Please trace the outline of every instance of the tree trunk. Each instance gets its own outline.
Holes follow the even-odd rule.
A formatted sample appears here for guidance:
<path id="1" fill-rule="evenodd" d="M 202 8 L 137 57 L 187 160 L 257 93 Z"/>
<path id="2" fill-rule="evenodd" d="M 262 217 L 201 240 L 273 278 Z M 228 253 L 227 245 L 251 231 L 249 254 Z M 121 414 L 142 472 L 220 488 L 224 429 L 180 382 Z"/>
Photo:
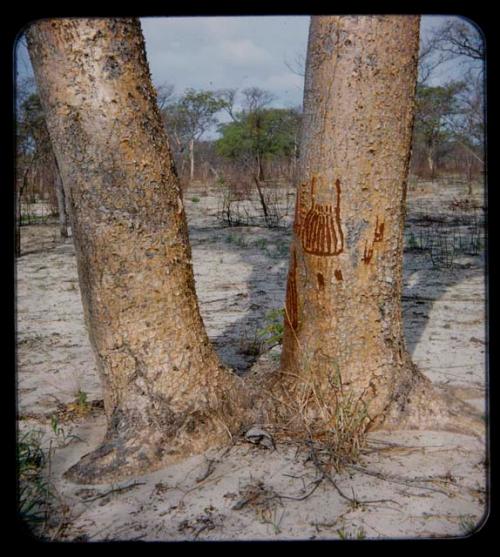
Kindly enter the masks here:
<path id="1" fill-rule="evenodd" d="M 191 139 L 189 144 L 190 162 L 190 181 L 194 181 L 194 139 Z"/>
<path id="2" fill-rule="evenodd" d="M 15 194 L 16 218 L 15 241 L 15 257 L 21 257 L 21 220 L 22 216 L 21 207 L 21 189 L 19 185 L 19 180 L 17 180 Z"/>
<path id="3" fill-rule="evenodd" d="M 70 220 L 74 238 L 85 319 L 102 381 L 108 426 L 102 445 L 66 472 L 73 481 L 94 482 L 110 481 L 155 469 L 186 454 L 200 451 L 224 438 L 240 424 L 232 408 L 239 405 L 239 379 L 222 366 L 207 337 L 197 304 L 186 219 L 179 182 L 175 171 L 150 78 L 140 26 L 137 19 L 61 19 L 40 21 L 28 28 L 28 44 L 48 128 L 70 204 Z"/>
<path id="4" fill-rule="evenodd" d="M 55 183 L 54 185 L 56 193 L 58 208 L 59 221 L 60 233 L 61 238 L 68 238 L 68 226 L 67 209 L 66 198 L 60 173 L 59 168 L 57 164 L 57 160 L 55 160 L 55 170 L 54 175 Z"/>
<path id="5" fill-rule="evenodd" d="M 259 152 L 256 156 L 257 168 L 257 180 L 261 182 L 265 180 L 262 157 L 260 153 Z"/>
<path id="6" fill-rule="evenodd" d="M 435 425 L 439 415 L 447 414 L 432 392 L 428 381 L 414 367 L 405 346 L 401 306 L 403 245 L 406 187 L 412 134 L 419 37 L 419 17 L 413 16 L 312 17 L 309 40 L 304 103 L 304 120 L 300 153 L 296 213 L 286 296 L 285 323 L 280 379 L 273 388 L 283 403 L 280 411 L 289 424 L 294 421 L 302 431 L 324 431 L 341 426 L 339 420 L 351 419 L 362 430 L 384 423 L 387 427 L 420 424 Z"/>
<path id="7" fill-rule="evenodd" d="M 434 151 L 431 147 L 428 151 L 427 155 L 427 159 L 430 177 L 431 181 L 433 181 L 435 177 L 435 170 Z"/>

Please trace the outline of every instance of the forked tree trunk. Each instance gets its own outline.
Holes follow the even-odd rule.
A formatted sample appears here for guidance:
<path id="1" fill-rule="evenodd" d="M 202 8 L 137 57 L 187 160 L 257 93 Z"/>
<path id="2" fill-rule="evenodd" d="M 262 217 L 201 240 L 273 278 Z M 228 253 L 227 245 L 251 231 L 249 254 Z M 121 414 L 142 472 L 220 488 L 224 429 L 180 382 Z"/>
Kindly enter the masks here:
<path id="1" fill-rule="evenodd" d="M 281 365 L 282 373 L 274 388 L 282 402 L 281 412 L 299 426 L 326 430 L 349 414 L 357 414 L 361 429 L 377 425 L 442 427 L 450 415 L 427 381 L 413 366 L 405 346 L 401 307 L 403 246 L 406 187 L 412 133 L 419 38 L 419 16 L 342 17 L 313 17 L 310 30 L 305 86 L 303 131 L 300 153 L 297 201 L 286 298 L 285 327 Z"/>
<path id="2" fill-rule="evenodd" d="M 91 482 L 109 481 L 154 469 L 187 453 L 194 453 L 222 440 L 239 424 L 231 409 L 239 404 L 239 380 L 222 366 L 207 337 L 197 304 L 186 220 L 181 193 L 150 78 L 140 26 L 136 19 L 62 19 L 37 21 L 27 31 L 29 50 L 50 135 L 70 205 L 70 219 L 74 238 L 85 319 L 102 381 L 108 425 L 104 443 L 69 470 L 66 476 L 76 481 Z"/>

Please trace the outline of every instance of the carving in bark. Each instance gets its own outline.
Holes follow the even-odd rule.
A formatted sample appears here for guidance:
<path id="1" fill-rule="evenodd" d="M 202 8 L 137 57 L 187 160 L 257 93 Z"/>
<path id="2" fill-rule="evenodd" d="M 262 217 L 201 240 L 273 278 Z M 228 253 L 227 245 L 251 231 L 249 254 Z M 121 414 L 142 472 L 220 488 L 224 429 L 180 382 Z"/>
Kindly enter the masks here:
<path id="1" fill-rule="evenodd" d="M 280 380 L 274 382 L 274 395 L 295 410 L 295 417 L 279 408 L 288 424 L 301 414 L 299 429 L 324 431 L 335 426 L 338 409 L 347 400 L 356 400 L 361 429 L 378 426 L 391 427 L 424 427 L 461 429 L 474 423 L 465 405 L 444 400 L 412 363 L 405 347 L 401 308 L 403 241 L 406 184 L 412 133 L 419 38 L 419 16 L 317 16 L 311 20 L 305 81 L 304 114 L 298 172 L 299 185 L 290 263 L 296 294 L 299 328 L 285 318 Z M 343 396 L 334 388 L 340 376 Z"/>
<path id="2" fill-rule="evenodd" d="M 340 179 L 335 179 L 335 202 L 323 204 L 317 202 L 315 194 L 315 190 L 317 181 L 324 187 L 324 182 L 323 177 L 313 176 L 310 182 L 310 196 L 311 204 L 309 210 L 304 209 L 302 197 L 298 197 L 299 207 L 295 214 L 300 219 L 295 228 L 302 241 L 302 245 L 305 252 L 311 254 L 321 256 L 328 256 L 337 255 L 343 251 L 343 243 L 344 241 L 340 218 Z"/>
<path id="3" fill-rule="evenodd" d="M 285 316 L 289 324 L 293 329 L 297 329 L 298 322 L 297 307 L 297 297 L 296 276 L 297 264 L 295 251 L 293 251 L 291 265 L 289 271 L 286 289 L 286 293 Z"/>

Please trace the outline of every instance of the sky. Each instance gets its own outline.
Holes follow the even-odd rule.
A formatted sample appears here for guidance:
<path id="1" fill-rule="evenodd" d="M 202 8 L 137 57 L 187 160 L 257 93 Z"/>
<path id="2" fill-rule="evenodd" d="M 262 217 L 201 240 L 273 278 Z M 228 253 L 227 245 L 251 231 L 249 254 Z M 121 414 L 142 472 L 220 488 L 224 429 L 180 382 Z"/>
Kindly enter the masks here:
<path id="1" fill-rule="evenodd" d="M 158 17 L 141 19 L 151 73 L 155 85 L 170 84 L 175 86 L 174 93 L 180 95 L 186 88 L 209 89 L 235 88 L 241 90 L 246 87 L 255 86 L 268 90 L 275 95 L 274 105 L 288 107 L 301 106 L 303 93 L 303 78 L 288 67 L 296 65 L 297 58 L 305 59 L 309 24 L 309 16 L 247 16 L 239 17 Z M 21 40 L 18 44 L 18 76 L 26 76 L 32 73 L 28 55 Z M 444 16 L 422 16 L 421 35 L 424 39 L 431 29 L 444 21 Z M 449 65 L 440 69 L 431 85 L 452 79 L 458 71 L 457 66 Z"/>

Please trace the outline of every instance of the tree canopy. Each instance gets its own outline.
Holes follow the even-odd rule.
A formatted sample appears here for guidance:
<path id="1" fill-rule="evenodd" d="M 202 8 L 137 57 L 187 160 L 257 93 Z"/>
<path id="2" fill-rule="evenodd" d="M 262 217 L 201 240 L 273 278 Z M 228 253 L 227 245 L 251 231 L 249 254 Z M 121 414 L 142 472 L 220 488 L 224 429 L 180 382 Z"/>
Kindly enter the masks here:
<path id="1" fill-rule="evenodd" d="M 239 113 L 236 120 L 219 126 L 221 137 L 217 142 L 217 153 L 230 159 L 281 156 L 291 156 L 295 152 L 298 132 L 301 116 L 297 109 L 283 108 L 262 108 L 258 110 Z"/>

